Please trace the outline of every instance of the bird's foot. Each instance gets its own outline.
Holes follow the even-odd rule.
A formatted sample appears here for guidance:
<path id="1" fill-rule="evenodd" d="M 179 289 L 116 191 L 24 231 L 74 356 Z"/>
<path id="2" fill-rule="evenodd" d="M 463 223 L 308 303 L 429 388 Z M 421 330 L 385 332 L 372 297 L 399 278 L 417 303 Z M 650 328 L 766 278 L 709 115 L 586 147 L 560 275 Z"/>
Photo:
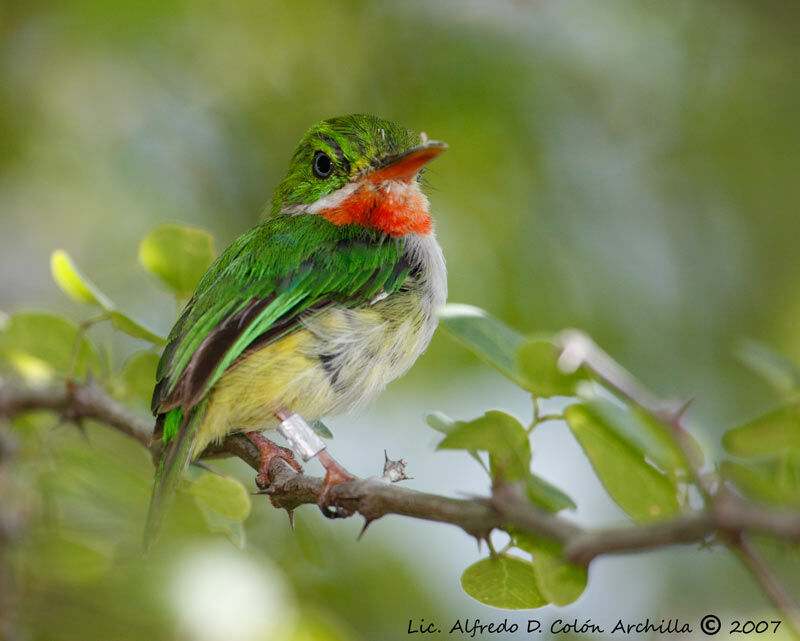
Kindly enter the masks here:
<path id="1" fill-rule="evenodd" d="M 318 453 L 317 457 L 320 462 L 326 469 L 326 474 L 324 478 L 322 487 L 317 502 L 322 514 L 328 518 L 345 518 L 351 516 L 353 512 L 344 508 L 331 506 L 331 491 L 334 486 L 340 483 L 358 480 L 338 463 L 324 450 Z"/>
<path id="2" fill-rule="evenodd" d="M 283 460 L 299 473 L 304 472 L 299 463 L 295 460 L 293 452 L 290 449 L 279 446 L 265 437 L 260 432 L 246 432 L 245 434 L 250 441 L 257 447 L 261 456 L 261 462 L 256 479 L 256 483 L 260 489 L 264 489 L 270 485 L 270 481 L 269 470 L 272 460 L 277 457 Z"/>

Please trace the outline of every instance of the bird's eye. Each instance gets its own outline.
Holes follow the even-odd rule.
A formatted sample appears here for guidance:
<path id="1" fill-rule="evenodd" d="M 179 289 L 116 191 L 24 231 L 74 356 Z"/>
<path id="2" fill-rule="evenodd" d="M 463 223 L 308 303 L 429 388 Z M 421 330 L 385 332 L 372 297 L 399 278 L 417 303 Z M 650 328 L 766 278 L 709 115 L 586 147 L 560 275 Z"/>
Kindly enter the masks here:
<path id="1" fill-rule="evenodd" d="M 422 183 L 422 182 L 425 169 L 423 166 L 418 172 L 416 176 L 416 180 L 418 183 Z"/>
<path id="2" fill-rule="evenodd" d="M 318 178 L 323 179 L 327 178 L 333 173 L 333 163 L 330 157 L 322 151 L 316 151 L 313 158 L 312 167 L 313 174 Z"/>

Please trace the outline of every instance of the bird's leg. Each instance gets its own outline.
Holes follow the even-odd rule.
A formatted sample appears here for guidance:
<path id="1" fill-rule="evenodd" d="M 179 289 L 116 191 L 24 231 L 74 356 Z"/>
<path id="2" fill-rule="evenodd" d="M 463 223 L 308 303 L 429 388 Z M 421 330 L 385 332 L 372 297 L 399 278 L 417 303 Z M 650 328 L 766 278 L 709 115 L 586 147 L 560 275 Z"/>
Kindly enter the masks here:
<path id="1" fill-rule="evenodd" d="M 285 461 L 293 468 L 300 473 L 304 471 L 295 459 L 293 453 L 290 449 L 279 446 L 263 436 L 261 433 L 254 431 L 244 433 L 247 437 L 258 449 L 261 456 L 261 461 L 256 480 L 257 485 L 262 489 L 268 487 L 270 483 L 269 472 L 270 464 L 275 457 L 279 457 Z"/>
<path id="2" fill-rule="evenodd" d="M 326 469 L 326 473 L 317 503 L 324 516 L 331 518 L 343 518 L 351 515 L 351 512 L 340 508 L 334 509 L 330 506 L 330 491 L 336 484 L 357 480 L 328 454 L 322 441 L 299 415 L 293 414 L 286 408 L 281 408 L 273 413 L 282 423 L 278 428 L 281 433 L 306 461 L 315 456 Z"/>
<path id="3" fill-rule="evenodd" d="M 325 469 L 326 473 L 317 503 L 323 515 L 329 518 L 342 518 L 352 515 L 349 511 L 338 508 L 334 510 L 330 506 L 330 493 L 333 487 L 340 483 L 358 480 L 330 456 L 326 450 L 322 450 L 316 456 Z"/>

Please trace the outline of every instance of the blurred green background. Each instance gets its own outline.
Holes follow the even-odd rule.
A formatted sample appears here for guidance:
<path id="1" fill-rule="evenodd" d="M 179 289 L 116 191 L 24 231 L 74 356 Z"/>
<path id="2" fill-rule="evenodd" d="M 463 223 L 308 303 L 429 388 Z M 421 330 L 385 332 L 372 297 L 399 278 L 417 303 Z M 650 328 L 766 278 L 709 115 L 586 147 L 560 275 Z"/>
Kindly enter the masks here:
<path id="1" fill-rule="evenodd" d="M 695 399 L 693 419 L 699 437 L 713 453 L 723 430 L 773 405 L 777 397 L 734 356 L 742 338 L 753 338 L 799 361 L 800 114 L 800 6 L 782 2 L 489 1 L 305 2 L 170 0 L 111 3 L 100 0 L 0 2 L 0 310 L 56 308 L 81 321 L 87 312 L 67 301 L 49 278 L 49 253 L 60 246 L 129 313 L 166 334 L 176 313 L 174 302 L 137 263 L 137 243 L 153 225 L 172 220 L 209 229 L 221 249 L 258 219 L 304 130 L 318 119 L 351 112 L 372 112 L 448 142 L 451 148 L 426 173 L 438 235 L 449 263 L 450 300 L 479 305 L 522 331 L 539 332 L 574 326 L 586 331 L 662 396 Z M 354 543 L 360 522 L 327 522 L 310 507 L 299 511 L 297 533 L 264 501 L 255 501 L 244 551 L 204 532 L 201 518 L 189 500 L 177 506 L 167 542 L 145 563 L 137 549 L 150 483 L 151 465 L 138 446 L 90 425 L 86 436 L 47 417 L 32 417 L 2 434 L 10 453 L 0 463 L 0 492 L 16 527 L 4 546 L 0 576 L 0 639 L 406 639 L 408 620 L 565 618 L 689 618 L 706 613 L 772 614 L 747 576 L 725 552 L 673 551 L 594 563 L 585 595 L 569 608 L 510 614 L 474 603 L 458 587 L 461 570 L 480 556 L 474 541 L 455 529 L 391 517 L 373 525 L 363 542 Z M 432 408 L 466 419 L 494 406 L 528 417 L 529 400 L 442 335 L 416 366 L 363 415 L 333 419 L 333 453 L 356 474 L 378 474 L 384 450 L 409 460 L 412 487 L 449 494 L 487 491 L 485 478 L 465 454 L 434 452 L 435 437 L 422 418 Z M 552 423 L 538 437 L 533 469 L 575 496 L 581 522 L 612 525 L 624 518 L 605 496 L 566 428 Z M 142 344 L 98 329 L 92 337 L 113 347 L 116 363 Z M 234 461 L 222 465 L 250 484 L 252 474 Z M 795 559 L 779 557 L 788 576 Z"/>

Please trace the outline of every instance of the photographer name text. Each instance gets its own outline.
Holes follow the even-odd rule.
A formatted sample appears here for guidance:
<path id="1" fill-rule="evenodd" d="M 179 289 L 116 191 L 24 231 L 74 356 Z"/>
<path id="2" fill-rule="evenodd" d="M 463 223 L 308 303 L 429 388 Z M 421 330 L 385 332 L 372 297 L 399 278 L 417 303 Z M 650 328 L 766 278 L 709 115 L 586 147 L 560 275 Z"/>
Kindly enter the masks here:
<path id="1" fill-rule="evenodd" d="M 723 630 L 723 625 L 727 627 L 728 634 L 739 634 L 744 635 L 777 633 L 781 620 L 744 620 L 732 619 L 724 624 L 721 618 L 713 614 L 707 614 L 698 621 L 688 621 L 677 618 L 661 619 L 628 620 L 619 618 L 609 623 L 599 623 L 589 619 L 556 619 L 548 624 L 537 619 L 528 619 L 526 623 L 511 622 L 507 619 L 486 622 L 480 619 L 460 618 L 445 625 L 423 619 L 409 619 L 407 633 L 413 635 L 461 634 L 474 638 L 485 638 L 490 635 L 509 634 L 527 634 L 534 635 L 548 632 L 553 635 L 564 634 L 606 634 L 622 636 L 657 633 L 661 635 L 684 635 L 691 634 L 697 630 L 707 636 L 713 636 Z"/>

